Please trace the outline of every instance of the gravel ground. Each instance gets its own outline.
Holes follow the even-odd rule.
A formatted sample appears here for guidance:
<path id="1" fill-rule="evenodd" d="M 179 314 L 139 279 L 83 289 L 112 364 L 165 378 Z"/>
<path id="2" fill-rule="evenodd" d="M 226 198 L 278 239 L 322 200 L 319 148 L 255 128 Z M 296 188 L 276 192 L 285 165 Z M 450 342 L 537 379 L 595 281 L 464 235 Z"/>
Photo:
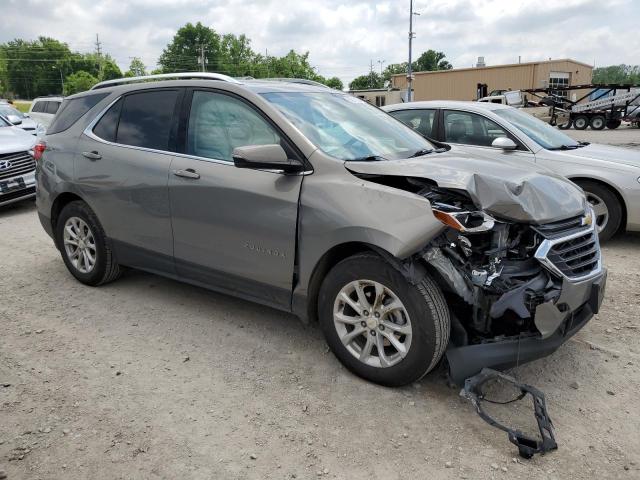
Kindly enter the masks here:
<path id="1" fill-rule="evenodd" d="M 117 282 L 96 289 L 81 285 L 69 275 L 52 243 L 40 227 L 31 202 L 0 210 L 1 255 L 0 362 L 0 467 L 11 479 L 278 479 L 337 478 L 341 479 L 640 478 L 640 319 L 640 234 L 624 234 L 605 246 L 604 257 L 610 276 L 603 310 L 582 331 L 550 357 L 512 370 L 514 377 L 543 389 L 555 425 L 559 451 L 527 461 L 520 460 L 505 434 L 487 426 L 445 381 L 442 369 L 410 387 L 389 389 L 370 384 L 348 373 L 329 352 L 317 326 L 304 326 L 292 315 L 144 273 L 131 272 Z M 621 144 L 640 143 L 640 130 L 568 132 L 576 136 L 613 133 L 625 136 Z"/>

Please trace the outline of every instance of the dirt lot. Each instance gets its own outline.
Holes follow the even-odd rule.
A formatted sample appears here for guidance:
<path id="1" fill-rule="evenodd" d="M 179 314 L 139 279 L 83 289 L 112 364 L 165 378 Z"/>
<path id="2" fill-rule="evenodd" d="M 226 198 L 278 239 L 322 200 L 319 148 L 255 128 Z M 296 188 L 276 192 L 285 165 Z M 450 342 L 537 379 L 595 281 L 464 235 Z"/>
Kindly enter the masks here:
<path id="1" fill-rule="evenodd" d="M 409 388 L 387 389 L 363 381 L 347 372 L 328 351 L 318 328 L 304 326 L 291 315 L 151 275 L 133 272 L 111 285 L 95 289 L 81 285 L 68 274 L 55 248 L 38 223 L 33 203 L 0 210 L 0 292 L 0 467 L 11 479 L 279 479 L 336 478 L 341 479 L 640 478 L 640 319 L 640 234 L 626 234 L 603 248 L 610 279 L 603 311 L 553 356 L 513 370 L 515 377 L 544 390 L 555 426 L 560 450 L 529 461 L 520 460 L 504 434 L 487 426 L 444 380 L 442 369 Z M 580 135 L 623 134 L 623 144 L 640 144 L 640 130 L 576 132 Z"/>

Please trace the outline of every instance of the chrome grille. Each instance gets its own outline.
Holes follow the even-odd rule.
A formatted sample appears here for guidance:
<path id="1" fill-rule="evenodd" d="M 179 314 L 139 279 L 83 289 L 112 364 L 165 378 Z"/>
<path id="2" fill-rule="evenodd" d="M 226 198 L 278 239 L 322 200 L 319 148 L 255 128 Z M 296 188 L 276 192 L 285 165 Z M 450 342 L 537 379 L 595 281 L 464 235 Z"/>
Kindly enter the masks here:
<path id="1" fill-rule="evenodd" d="M 17 176 L 23 175 L 34 171 L 36 166 L 33 157 L 27 152 L 17 152 L 19 153 L 5 154 L 0 154 L 0 181 Z M 6 166 L 8 161 L 9 168 L 3 168 L 4 164 Z"/>
<path id="2" fill-rule="evenodd" d="M 534 255 L 543 265 L 556 274 L 574 281 L 582 280 L 597 275 L 601 270 L 601 256 L 597 230 L 594 225 L 579 226 L 575 219 L 569 219 L 553 225 L 534 227 L 544 238 Z"/>
<path id="3" fill-rule="evenodd" d="M 554 244 L 547 254 L 547 258 L 565 275 L 572 278 L 579 277 L 589 274 L 597 268 L 600 255 L 598 243 L 595 237 L 597 234 L 591 231 L 583 235 Z"/>

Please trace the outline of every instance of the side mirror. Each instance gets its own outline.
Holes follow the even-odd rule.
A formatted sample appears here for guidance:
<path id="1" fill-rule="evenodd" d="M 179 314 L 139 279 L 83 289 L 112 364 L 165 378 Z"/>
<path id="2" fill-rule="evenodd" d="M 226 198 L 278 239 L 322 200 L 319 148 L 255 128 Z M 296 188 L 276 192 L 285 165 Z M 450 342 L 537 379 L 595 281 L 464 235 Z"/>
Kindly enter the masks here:
<path id="1" fill-rule="evenodd" d="M 280 173 L 290 174 L 304 171 L 305 167 L 297 160 L 288 159 L 286 152 L 279 144 L 269 144 L 267 145 L 257 145 L 238 147 L 233 150 L 232 156 L 234 161 L 234 165 L 238 168 L 242 168 L 258 170 L 274 170 Z"/>
<path id="2" fill-rule="evenodd" d="M 18 125 L 22 124 L 22 119 L 16 115 L 8 115 L 7 118 L 11 124 L 12 123 L 14 125 Z"/>
<path id="3" fill-rule="evenodd" d="M 515 150 L 517 147 L 516 143 L 512 140 L 507 137 L 500 137 L 495 139 L 492 143 L 492 147 L 499 148 L 505 150 Z"/>

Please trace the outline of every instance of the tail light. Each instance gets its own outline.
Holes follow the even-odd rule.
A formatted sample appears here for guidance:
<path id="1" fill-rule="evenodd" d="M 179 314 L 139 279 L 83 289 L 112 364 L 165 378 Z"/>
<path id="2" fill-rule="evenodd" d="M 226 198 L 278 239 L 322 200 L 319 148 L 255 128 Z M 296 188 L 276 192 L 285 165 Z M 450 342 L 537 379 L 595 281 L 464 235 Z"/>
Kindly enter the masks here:
<path id="1" fill-rule="evenodd" d="M 46 149 L 46 144 L 44 141 L 40 141 L 33 147 L 32 154 L 35 160 L 38 161 L 42 159 L 43 154 Z"/>

